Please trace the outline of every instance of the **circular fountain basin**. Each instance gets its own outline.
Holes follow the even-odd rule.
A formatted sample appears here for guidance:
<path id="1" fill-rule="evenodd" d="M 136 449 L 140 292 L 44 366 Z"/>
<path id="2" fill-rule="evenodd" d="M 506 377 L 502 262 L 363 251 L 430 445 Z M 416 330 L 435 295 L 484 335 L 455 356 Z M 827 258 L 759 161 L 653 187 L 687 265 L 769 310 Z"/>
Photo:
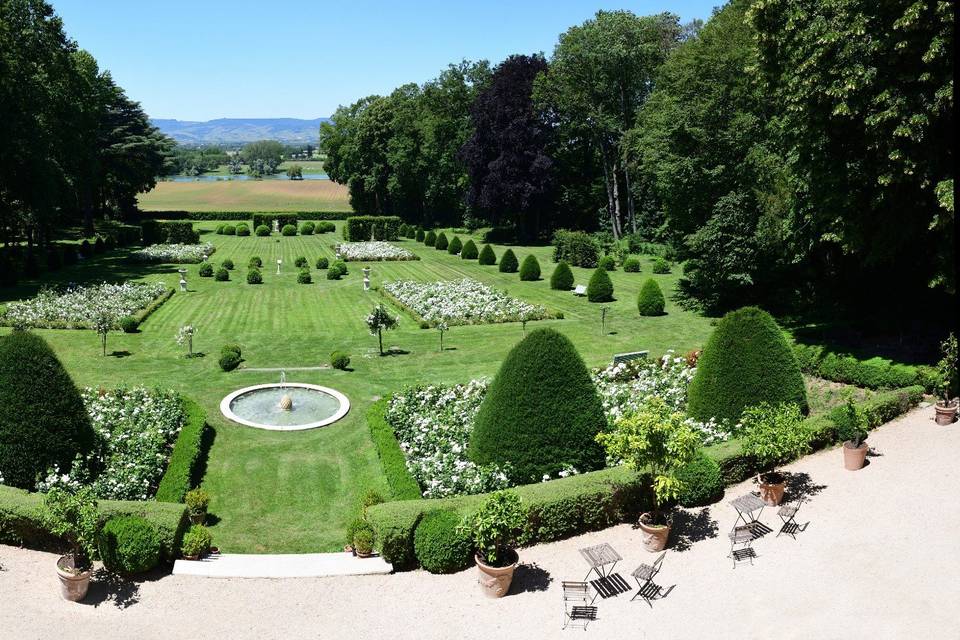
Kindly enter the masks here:
<path id="1" fill-rule="evenodd" d="M 350 408 L 349 400 L 339 391 L 317 385 L 302 383 L 271 383 L 252 386 L 240 389 L 226 396 L 220 404 L 221 413 L 228 419 L 243 425 L 262 429 L 284 431 L 303 430 L 321 427 L 334 423 L 346 415 Z M 287 394 L 292 400 L 292 409 L 280 409 L 280 400 Z"/>

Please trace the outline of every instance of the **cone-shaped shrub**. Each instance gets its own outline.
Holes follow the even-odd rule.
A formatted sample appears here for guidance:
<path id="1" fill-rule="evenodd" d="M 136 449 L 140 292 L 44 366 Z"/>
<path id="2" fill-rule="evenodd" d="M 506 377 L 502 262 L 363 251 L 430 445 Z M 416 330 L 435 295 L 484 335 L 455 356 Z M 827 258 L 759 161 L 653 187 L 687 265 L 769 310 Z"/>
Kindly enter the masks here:
<path id="1" fill-rule="evenodd" d="M 520 271 L 520 280 L 525 281 L 535 281 L 540 279 L 541 273 L 540 265 L 534 255 L 531 254 L 526 257 L 521 266 Z"/>
<path id="2" fill-rule="evenodd" d="M 449 242 L 444 232 L 440 232 L 437 236 L 435 242 L 434 247 L 438 250 L 447 250 Z"/>
<path id="3" fill-rule="evenodd" d="M 499 267 L 499 271 L 505 273 L 513 273 L 518 270 L 519 264 L 514 252 L 508 248 L 503 254 L 500 260 Z"/>
<path id="4" fill-rule="evenodd" d="M 426 246 L 434 246 L 436 242 L 436 236 L 435 232 L 431 230 L 426 233 L 423 241 Z"/>
<path id="5" fill-rule="evenodd" d="M 418 227 L 415 234 L 415 238 L 417 242 L 423 242 L 425 238 L 425 233 L 423 229 L 419 228 Z"/>
<path id="6" fill-rule="evenodd" d="M 496 264 L 496 256 L 490 244 L 485 244 L 481 250 L 478 259 L 478 263 L 481 265 L 492 265 Z"/>
<path id="7" fill-rule="evenodd" d="M 449 245 L 447 249 L 448 253 L 452 255 L 456 255 L 460 253 L 462 249 L 462 243 L 458 236 L 454 236 L 450 241 Z"/>
<path id="8" fill-rule="evenodd" d="M 565 261 L 561 261 L 557 265 L 551 277 L 550 282 L 551 289 L 557 290 L 568 291 L 572 289 L 574 285 L 574 276 L 570 267 Z"/>
<path id="9" fill-rule="evenodd" d="M 475 244 L 472 239 L 464 244 L 462 249 L 460 253 L 462 259 L 474 260 L 478 258 L 478 250 Z"/>
<path id="10" fill-rule="evenodd" d="M 588 283 L 587 290 L 587 297 L 590 302 L 609 302 L 613 300 L 613 284 L 606 270 L 603 266 L 599 266 L 592 275 Z"/>
<path id="11" fill-rule="evenodd" d="M 744 409 L 765 402 L 775 404 L 787 402 L 797 404 L 805 413 L 807 408 L 806 392 L 798 361 L 775 320 L 766 312 L 756 307 L 746 307 L 729 313 L 721 319 L 706 345 L 697 363 L 697 370 L 688 390 L 688 413 L 697 420 L 705 420 L 712 417 L 738 421 Z"/>
<path id="12" fill-rule="evenodd" d="M 604 467 L 605 453 L 594 437 L 607 424 L 601 402 L 586 366 L 569 339 L 552 329 L 539 329 L 532 332 L 511 350 L 490 386 L 478 412 L 471 437 L 470 457 L 479 464 L 511 464 L 511 480 L 518 482 L 538 482 L 545 473 L 554 476 L 566 466 L 574 466 L 580 473 Z"/>
<path id="13" fill-rule="evenodd" d="M 653 278 L 649 278 L 644 283 L 639 293 L 637 303 L 639 312 L 641 316 L 656 316 L 663 315 L 665 306 L 665 298 L 658 284 Z"/>
<path id="14" fill-rule="evenodd" d="M 45 474 L 48 468 L 57 465 L 63 473 L 67 473 L 76 454 L 86 454 L 94 447 L 95 436 L 89 417 L 77 388 L 48 344 L 41 337 L 29 332 L 15 331 L 0 340 L 0 472 L 6 485 L 33 490 L 38 474 Z"/>

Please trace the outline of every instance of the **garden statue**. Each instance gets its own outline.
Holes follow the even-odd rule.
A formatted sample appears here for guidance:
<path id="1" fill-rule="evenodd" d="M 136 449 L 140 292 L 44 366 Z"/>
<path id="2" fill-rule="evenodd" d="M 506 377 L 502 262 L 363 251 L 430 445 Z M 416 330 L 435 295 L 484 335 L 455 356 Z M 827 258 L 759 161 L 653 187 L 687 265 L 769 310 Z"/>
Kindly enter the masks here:
<path id="1" fill-rule="evenodd" d="M 275 233 L 279 233 L 279 224 L 277 219 L 272 220 L 272 232 Z"/>
<path id="2" fill-rule="evenodd" d="M 179 287 L 180 285 L 180 291 L 187 292 L 187 282 L 185 278 L 187 271 L 186 269 L 178 269 L 178 273 L 180 274 Z"/>
<path id="3" fill-rule="evenodd" d="M 363 285 L 364 291 L 370 291 L 370 274 L 371 270 L 370 267 L 365 267 L 362 269 L 363 275 Z"/>
<path id="4" fill-rule="evenodd" d="M 281 271 L 282 259 L 278 258 L 277 261 L 277 274 L 279 275 Z"/>
<path id="5" fill-rule="evenodd" d="M 279 407 L 281 410 L 288 411 L 292 411 L 292 399 L 289 394 L 284 394 L 279 402 Z"/>

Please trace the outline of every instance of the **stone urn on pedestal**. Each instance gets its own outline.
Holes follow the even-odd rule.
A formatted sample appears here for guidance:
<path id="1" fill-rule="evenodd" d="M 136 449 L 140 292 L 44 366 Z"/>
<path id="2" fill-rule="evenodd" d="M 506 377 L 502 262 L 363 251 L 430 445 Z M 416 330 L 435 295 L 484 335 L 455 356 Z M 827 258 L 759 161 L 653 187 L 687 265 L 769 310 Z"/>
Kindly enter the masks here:
<path id="1" fill-rule="evenodd" d="M 371 270 L 370 267 L 365 267 L 362 269 L 363 277 L 363 287 L 365 291 L 370 290 L 370 274 Z"/>

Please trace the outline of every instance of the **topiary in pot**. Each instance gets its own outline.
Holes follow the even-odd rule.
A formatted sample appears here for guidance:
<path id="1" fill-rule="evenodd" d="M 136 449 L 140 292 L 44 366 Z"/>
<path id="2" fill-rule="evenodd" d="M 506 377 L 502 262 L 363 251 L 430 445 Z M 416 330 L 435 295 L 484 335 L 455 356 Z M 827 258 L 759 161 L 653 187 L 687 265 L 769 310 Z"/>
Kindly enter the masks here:
<path id="1" fill-rule="evenodd" d="M 478 257 L 478 264 L 487 266 L 496 264 L 496 255 L 490 244 L 485 244 L 481 250 Z"/>
<path id="2" fill-rule="evenodd" d="M 936 423 L 942 425 L 952 424 L 956 419 L 958 408 L 958 401 L 956 396 L 958 384 L 958 343 L 955 335 L 951 332 L 941 345 L 941 352 L 943 356 L 936 366 L 935 387 L 939 399 L 935 406 Z"/>
<path id="3" fill-rule="evenodd" d="M 516 273 L 519 267 L 519 263 L 512 249 L 507 248 L 504 252 L 499 263 L 499 271 L 502 273 Z"/>
<path id="4" fill-rule="evenodd" d="M 470 536 L 456 512 L 448 510 L 431 511 L 424 515 L 414 532 L 414 551 L 419 564 L 430 573 L 439 574 L 455 573 L 467 568 L 471 563 L 473 552 L 473 544 Z"/>
<path id="5" fill-rule="evenodd" d="M 588 283 L 587 290 L 587 297 L 590 302 L 609 302 L 613 301 L 613 285 L 606 269 L 599 265 L 594 271 Z"/>
<path id="6" fill-rule="evenodd" d="M 742 427 L 741 443 L 744 455 L 753 457 L 763 472 L 757 476 L 761 497 L 768 506 L 777 506 L 782 500 L 785 487 L 784 476 L 773 468 L 777 465 L 788 462 L 810 452 L 809 434 L 803 425 L 803 416 L 798 406 L 789 402 L 774 404 L 763 402 L 745 410 L 740 419 Z"/>
<path id="7" fill-rule="evenodd" d="M 193 524 L 184 535 L 181 546 L 181 552 L 184 558 L 190 560 L 195 560 L 206 554 L 209 550 L 212 543 L 212 537 L 208 529 L 204 525 Z"/>
<path id="8" fill-rule="evenodd" d="M 501 597 L 508 592 L 518 560 L 518 556 L 514 548 L 526 521 L 526 516 L 520 496 L 512 491 L 501 490 L 493 493 L 482 503 L 469 524 L 476 553 L 475 558 L 480 577 L 479 582 L 484 593 L 489 597 Z"/>
<path id="9" fill-rule="evenodd" d="M 191 522 L 194 524 L 204 524 L 206 518 L 210 497 L 208 492 L 201 488 L 194 488 L 186 493 L 184 500 L 188 510 Z"/>
<path id="10" fill-rule="evenodd" d="M 198 273 L 199 277 L 209 277 L 213 276 L 214 270 L 212 264 L 205 262 L 199 266 Z"/>
<path id="11" fill-rule="evenodd" d="M 550 282 L 551 289 L 565 291 L 571 290 L 574 286 L 574 276 L 570 267 L 565 261 L 561 261 L 556 267 L 551 277 Z"/>
<path id="12" fill-rule="evenodd" d="M 603 468 L 605 460 L 603 450 L 593 438 L 607 424 L 601 402 L 586 366 L 569 339 L 553 329 L 538 329 L 531 332 L 511 350 L 490 386 L 479 408 L 471 436 L 469 454 L 476 464 L 510 464 L 510 478 L 518 483 L 537 482 L 545 475 L 554 477 L 562 470 L 571 466 L 581 472 Z"/>
<path id="13" fill-rule="evenodd" d="M 804 414 L 807 408 L 806 389 L 797 359 L 778 325 L 768 313 L 756 307 L 746 307 L 726 314 L 719 322 L 698 359 L 697 369 L 688 389 L 688 414 L 696 420 L 723 419 L 736 423 L 745 409 L 763 402 L 774 404 L 785 402 L 796 404 Z"/>
<path id="14" fill-rule="evenodd" d="M 58 559 L 57 570 L 63 598 L 72 601 L 80 601 L 85 597 L 89 584 L 92 566 L 92 560 L 96 552 L 97 532 L 100 520 L 97 503 L 90 487 L 82 487 L 73 494 L 60 487 L 54 487 L 44 496 L 39 515 L 42 526 L 51 534 L 64 540 L 69 547 L 69 552 Z"/>
<path id="15" fill-rule="evenodd" d="M 434 245 L 435 249 L 440 250 L 445 250 L 449 247 L 449 242 L 444 232 L 440 232 L 436 237 Z"/>
<path id="16" fill-rule="evenodd" d="M 644 283 L 638 295 L 637 305 L 640 316 L 659 316 L 664 314 L 665 302 L 664 296 L 657 282 L 653 279 L 649 278 Z"/>
<path id="17" fill-rule="evenodd" d="M 435 232 L 433 230 L 429 230 L 425 235 L 423 242 L 425 246 L 435 246 L 437 237 Z"/>
<path id="18" fill-rule="evenodd" d="M 364 558 L 372 555 L 374 546 L 375 538 L 374 531 L 371 525 L 365 521 L 361 521 L 355 528 L 352 541 L 354 551 L 358 557 Z"/>
<path id="19" fill-rule="evenodd" d="M 462 250 L 462 242 L 458 236 L 454 236 L 451 240 L 447 248 L 448 253 L 452 255 L 458 255 Z"/>
<path id="20" fill-rule="evenodd" d="M 536 281 L 540 279 L 541 273 L 540 265 L 534 255 L 531 254 L 526 257 L 521 266 L 519 275 L 521 281 Z"/>
<path id="21" fill-rule="evenodd" d="M 158 531 L 151 522 L 140 516 L 129 515 L 114 517 L 107 521 L 98 537 L 98 550 L 105 567 L 110 571 L 126 575 L 143 573 L 156 567 L 159 562 L 161 550 L 161 543 Z"/>
<path id="22" fill-rule="evenodd" d="M 855 405 L 852 398 L 848 398 L 845 404 L 831 411 L 830 417 L 836 426 L 838 440 L 843 444 L 843 456 L 844 468 L 848 470 L 859 470 L 864 466 L 868 448 L 865 441 L 868 434 L 868 419 L 864 412 Z"/>
<path id="23" fill-rule="evenodd" d="M 641 271 L 641 265 L 639 259 L 635 257 L 631 256 L 626 259 L 623 264 L 623 271 L 629 273 L 636 273 Z"/>
<path id="24" fill-rule="evenodd" d="M 467 260 L 474 260 L 478 258 L 479 253 L 477 248 L 475 244 L 471 238 L 463 246 L 460 253 L 460 258 Z"/>

